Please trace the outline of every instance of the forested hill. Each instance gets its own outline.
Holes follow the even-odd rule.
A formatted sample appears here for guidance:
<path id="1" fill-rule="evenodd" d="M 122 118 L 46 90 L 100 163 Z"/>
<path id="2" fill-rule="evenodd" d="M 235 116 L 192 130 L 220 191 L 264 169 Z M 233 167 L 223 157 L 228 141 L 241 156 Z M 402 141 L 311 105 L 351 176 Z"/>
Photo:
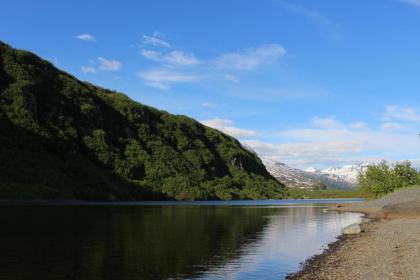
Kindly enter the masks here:
<path id="1" fill-rule="evenodd" d="M 0 199 L 29 199 L 33 198 L 99 200 L 182 199 L 248 199 L 281 198 L 284 192 L 284 186 L 271 177 L 258 157 L 242 147 L 238 141 L 216 130 L 209 128 L 190 118 L 171 114 L 134 102 L 125 95 L 114 91 L 107 90 L 79 80 L 55 67 L 50 63 L 29 52 L 14 49 L 0 41 Z"/>

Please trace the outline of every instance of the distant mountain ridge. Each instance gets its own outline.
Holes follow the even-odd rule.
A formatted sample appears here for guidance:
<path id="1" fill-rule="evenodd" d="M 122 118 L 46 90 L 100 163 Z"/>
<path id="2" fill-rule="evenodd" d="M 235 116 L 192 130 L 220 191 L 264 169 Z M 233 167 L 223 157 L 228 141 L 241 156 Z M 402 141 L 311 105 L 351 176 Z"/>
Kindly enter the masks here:
<path id="1" fill-rule="evenodd" d="M 332 167 L 322 170 L 311 167 L 305 170 L 303 170 L 291 167 L 281 162 L 271 159 L 262 157 L 262 160 L 268 171 L 278 180 L 289 187 L 311 187 L 317 184 L 322 183 L 328 187 L 345 188 L 350 188 L 356 185 L 359 172 L 364 172 L 370 164 L 368 163 L 363 163 L 355 165 L 346 165 L 342 167 Z"/>
<path id="2" fill-rule="evenodd" d="M 330 167 L 326 169 L 322 170 L 318 170 L 312 167 L 310 167 L 304 171 L 323 176 L 326 176 L 331 179 L 336 180 L 343 180 L 353 185 L 357 184 L 357 178 L 360 173 L 364 173 L 367 169 L 371 163 L 364 162 L 359 164 L 351 165 L 345 165 L 341 167 Z"/>

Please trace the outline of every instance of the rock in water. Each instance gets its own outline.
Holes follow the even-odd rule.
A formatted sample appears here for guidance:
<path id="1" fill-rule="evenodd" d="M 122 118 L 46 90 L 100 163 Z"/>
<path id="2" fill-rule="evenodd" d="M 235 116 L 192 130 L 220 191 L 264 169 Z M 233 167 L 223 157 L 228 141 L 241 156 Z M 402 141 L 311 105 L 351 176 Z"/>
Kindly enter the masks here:
<path id="1" fill-rule="evenodd" d="M 343 234 L 357 234 L 362 232 L 362 230 L 360 224 L 356 223 L 352 223 L 354 224 L 350 224 L 350 225 L 343 228 L 342 231 Z"/>

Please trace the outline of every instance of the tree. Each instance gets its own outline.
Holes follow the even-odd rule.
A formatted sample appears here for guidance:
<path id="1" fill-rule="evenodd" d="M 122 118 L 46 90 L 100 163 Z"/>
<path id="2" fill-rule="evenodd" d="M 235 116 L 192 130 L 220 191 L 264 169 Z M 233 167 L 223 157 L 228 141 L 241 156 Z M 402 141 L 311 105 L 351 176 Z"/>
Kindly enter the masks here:
<path id="1" fill-rule="evenodd" d="M 411 167 L 411 163 L 407 161 L 401 162 L 397 162 L 393 167 L 388 165 L 386 161 L 382 161 L 378 164 L 369 166 L 364 174 L 359 174 L 358 181 L 361 190 L 367 197 L 379 197 L 403 187 L 411 186 L 419 183 L 419 179 L 420 177 L 418 172 L 415 168 Z"/>

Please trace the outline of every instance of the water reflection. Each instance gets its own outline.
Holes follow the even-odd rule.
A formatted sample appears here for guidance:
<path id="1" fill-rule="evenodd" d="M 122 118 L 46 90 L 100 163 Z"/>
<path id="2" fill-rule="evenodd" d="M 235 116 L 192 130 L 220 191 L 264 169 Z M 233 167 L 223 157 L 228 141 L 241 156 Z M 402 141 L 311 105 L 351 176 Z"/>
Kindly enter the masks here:
<path id="1" fill-rule="evenodd" d="M 294 271 L 298 268 L 298 264 L 312 254 L 319 252 L 321 245 L 331 242 L 343 226 L 359 219 L 360 215 L 352 214 L 322 213 L 322 207 L 286 207 L 196 206 L 129 206 L 105 205 L 103 206 L 16 206 L 0 207 L 0 279 L 160 279 L 177 278 L 212 279 L 281 279 L 286 273 Z"/>
<path id="2" fill-rule="evenodd" d="M 245 245 L 241 250 L 240 258 L 231 260 L 221 267 L 215 268 L 207 272 L 200 278 L 205 279 L 281 279 L 289 273 L 299 270 L 299 263 L 303 261 L 310 256 L 322 252 L 322 244 L 327 244 L 333 241 L 334 237 L 338 235 L 343 227 L 351 223 L 360 221 L 360 214 L 348 213 L 341 214 L 335 213 L 323 213 L 322 208 L 316 207 L 303 207 L 301 208 L 285 208 L 268 217 L 268 222 L 258 239 L 254 243 Z"/>

